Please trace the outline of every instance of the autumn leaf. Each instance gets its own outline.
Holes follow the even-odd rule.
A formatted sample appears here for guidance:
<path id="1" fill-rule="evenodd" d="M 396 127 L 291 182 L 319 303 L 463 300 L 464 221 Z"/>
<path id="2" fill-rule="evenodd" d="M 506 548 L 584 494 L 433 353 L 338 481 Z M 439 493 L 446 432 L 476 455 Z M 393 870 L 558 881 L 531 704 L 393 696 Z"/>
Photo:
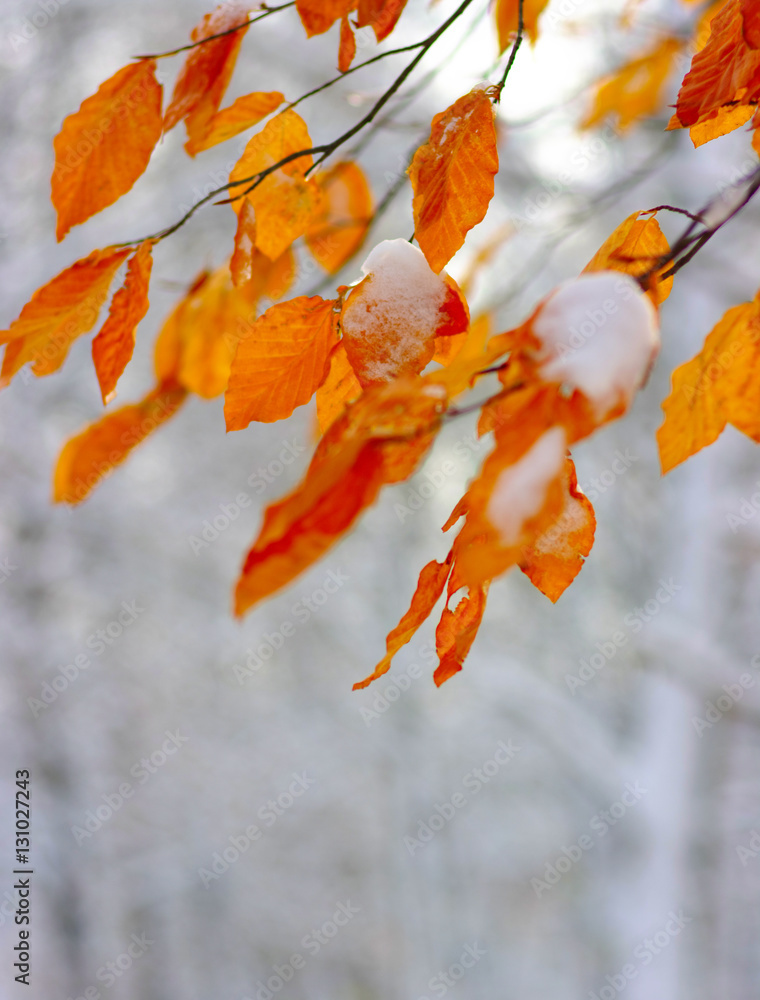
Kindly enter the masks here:
<path id="1" fill-rule="evenodd" d="M 665 419 L 657 433 L 663 475 L 718 438 L 728 422 L 760 443 L 760 295 L 752 301 L 730 309 L 709 334 L 699 354 L 675 370 L 672 377 L 672 391 L 663 404 Z"/>
<path id="2" fill-rule="evenodd" d="M 436 651 L 439 657 L 439 664 L 433 675 L 435 684 L 439 686 L 459 672 L 477 634 L 485 609 L 489 583 L 469 589 L 452 611 L 448 606 L 444 608 L 436 633 Z"/>
<path id="3" fill-rule="evenodd" d="M 246 290 L 253 301 L 257 301 L 263 296 L 275 301 L 283 297 L 294 282 L 296 274 L 296 265 L 293 251 L 289 248 L 278 258 L 273 261 L 259 251 L 256 245 L 255 209 L 246 197 L 239 213 L 233 253 L 230 262 L 230 268 L 233 284 L 247 286 Z"/>
<path id="4" fill-rule="evenodd" d="M 215 113 L 208 121 L 202 135 L 200 129 L 194 130 L 193 137 L 188 140 L 185 147 L 189 155 L 193 156 L 233 137 L 257 124 L 280 106 L 284 100 L 283 93 L 276 92 L 255 92 L 239 98 L 230 106 Z"/>
<path id="5" fill-rule="evenodd" d="M 716 111 L 736 105 L 756 105 L 760 97 L 760 9 L 754 0 L 729 0 L 710 22 L 711 33 L 707 45 L 693 57 L 691 67 L 684 80 L 677 99 L 676 112 L 668 128 L 690 127 L 709 120 Z"/>
<path id="6" fill-rule="evenodd" d="M 347 16 L 344 16 L 341 22 L 338 61 L 338 68 L 340 72 L 344 73 L 349 70 L 356 54 L 356 40 L 351 25 Z"/>
<path id="7" fill-rule="evenodd" d="M 635 212 L 624 220 L 608 238 L 584 269 L 583 274 L 613 269 L 637 278 L 647 274 L 658 261 L 669 253 L 670 247 L 655 217 L 650 214 Z M 661 281 L 656 273 L 652 278 L 648 294 L 654 305 L 659 306 L 669 296 L 673 283 L 673 276 Z M 669 265 L 664 265 L 659 272 L 665 271 Z"/>
<path id="8" fill-rule="evenodd" d="M 499 166 L 493 106 L 489 89 L 476 88 L 433 119 L 430 138 L 415 154 L 409 172 L 414 193 L 413 206 L 416 239 L 433 271 L 439 272 L 463 244 L 468 231 L 483 220 L 494 193 L 494 178 Z"/>
<path id="9" fill-rule="evenodd" d="M 388 635 L 386 641 L 386 654 L 370 676 L 352 686 L 354 690 L 362 689 L 387 672 L 396 653 L 413 638 L 420 627 L 429 616 L 440 597 L 450 573 L 452 554 L 450 553 L 442 564 L 434 560 L 427 564 L 421 571 L 417 587 L 408 610 L 399 623 Z"/>
<path id="10" fill-rule="evenodd" d="M 104 404 L 108 403 L 115 394 L 116 384 L 133 354 L 136 328 L 149 308 L 148 289 L 152 265 L 152 243 L 146 240 L 129 260 L 124 285 L 114 295 L 107 320 L 93 341 L 92 356 Z"/>
<path id="11" fill-rule="evenodd" d="M 499 50 L 502 54 L 511 43 L 518 30 L 520 0 L 496 0 L 495 11 L 496 24 L 499 42 Z M 523 0 L 523 7 L 524 29 L 531 42 L 535 43 L 538 36 L 538 20 L 549 0 Z"/>
<path id="12" fill-rule="evenodd" d="M 224 32 L 228 33 L 191 49 L 175 83 L 171 102 L 164 116 L 163 128 L 166 133 L 184 119 L 189 140 L 186 146 L 188 153 L 194 155 L 210 127 L 210 123 L 220 106 L 230 80 L 247 27 L 235 28 L 246 23 L 249 17 L 246 4 L 234 1 L 221 3 L 212 13 L 206 15 L 191 33 L 191 41 L 196 42 Z"/>
<path id="13" fill-rule="evenodd" d="M 520 568 L 536 587 L 555 603 L 579 573 L 593 545 L 596 523 L 593 507 L 587 497 L 578 488 L 574 462 L 568 457 L 565 464 L 565 477 L 563 487 L 563 505 L 555 521 L 523 549 L 519 561 Z"/>
<path id="14" fill-rule="evenodd" d="M 695 148 L 731 132 L 745 124 L 755 115 L 755 106 L 736 105 L 718 109 L 701 121 L 691 127 L 689 133 Z"/>
<path id="15" fill-rule="evenodd" d="M 291 244 L 306 231 L 321 208 L 321 191 L 314 181 L 305 179 L 305 172 L 312 164 L 311 154 L 293 160 L 269 174 L 246 196 L 254 208 L 256 217 L 256 246 L 272 260 L 279 258 Z M 232 206 L 237 213 L 242 209 L 242 197 L 246 190 L 246 181 L 289 156 L 302 150 L 311 148 L 311 140 L 305 123 L 295 111 L 287 110 L 270 121 L 261 132 L 252 137 L 230 175 Z"/>
<path id="16" fill-rule="evenodd" d="M 328 551 L 348 531 L 363 510 L 371 504 L 384 484 L 402 481 L 414 472 L 434 440 L 446 402 L 445 390 L 415 377 L 377 386 L 365 391 L 330 428 L 321 440 L 302 483 L 288 496 L 267 508 L 260 534 L 247 556 L 236 588 L 235 611 L 238 616 L 263 598 L 281 589 Z"/>
<path id="17" fill-rule="evenodd" d="M 108 247 L 102 250 L 97 250 L 69 267 L 37 291 L 7 331 L 0 331 L 0 344 L 7 344 L 0 380 L 0 386 L 6 384 L 27 362 L 32 362 L 34 375 L 47 376 L 61 367 L 74 340 L 91 329 L 95 324 L 115 274 L 121 264 L 133 251 L 129 248 Z"/>
<path id="18" fill-rule="evenodd" d="M 676 57 L 685 44 L 677 38 L 667 37 L 661 40 L 647 53 L 627 63 L 598 85 L 592 109 L 584 120 L 581 127 L 585 129 L 591 128 L 608 118 L 616 118 L 618 128 L 623 132 L 639 119 L 655 114 L 661 107 L 666 82 L 675 64 Z"/>
<path id="19" fill-rule="evenodd" d="M 54 474 L 53 501 L 59 503 L 77 504 L 84 500 L 151 432 L 171 417 L 185 399 L 186 391 L 174 382 L 168 382 L 159 385 L 139 403 L 123 407 L 108 414 L 68 441 L 60 454 Z"/>
<path id="20" fill-rule="evenodd" d="M 407 0 L 358 0 L 358 8 L 357 27 L 361 28 L 369 26 L 373 29 L 378 43 L 384 40 L 393 31 L 406 4 Z"/>
<path id="21" fill-rule="evenodd" d="M 288 417 L 296 407 L 306 404 L 327 376 L 329 353 L 337 341 L 335 302 L 301 296 L 269 308 L 253 325 L 249 335 L 240 340 L 231 368 L 229 383 L 225 397 L 225 418 L 228 431 L 245 429 L 251 421 L 273 422 Z"/>
<path id="22" fill-rule="evenodd" d="M 296 0 L 296 6 L 299 16 L 308 36 L 318 35 L 328 31 L 336 21 L 341 20 L 356 8 L 357 0 Z"/>
<path id="23" fill-rule="evenodd" d="M 402 375 L 419 373 L 433 357 L 436 347 L 436 337 L 453 336 L 467 329 L 469 317 L 465 301 L 455 284 L 447 275 L 434 275 L 420 251 L 403 239 L 382 242 L 372 250 L 362 268 L 365 278 L 351 290 L 345 301 L 341 315 L 343 340 L 349 360 L 361 384 L 367 387 Z"/>
<path id="24" fill-rule="evenodd" d="M 224 266 L 210 274 L 206 272 L 200 275 L 166 320 L 161 330 L 155 347 L 158 378 L 173 377 L 186 389 L 204 398 L 212 398 L 222 393 L 227 385 L 231 365 L 238 343 L 250 333 L 255 319 L 255 288 L 233 286 L 228 268 Z"/>
<path id="25" fill-rule="evenodd" d="M 328 376 L 316 392 L 316 406 L 319 429 L 324 434 L 331 425 L 344 411 L 348 403 L 353 402 L 362 393 L 362 388 L 348 359 L 343 343 L 339 342 L 333 349 L 330 355 Z"/>
<path id="26" fill-rule="evenodd" d="M 161 132 L 162 87 L 155 79 L 155 61 L 148 59 L 125 66 L 101 85 L 96 93 L 83 102 L 78 111 L 67 117 L 54 141 L 55 165 L 52 177 L 52 201 L 57 213 L 56 237 L 60 242 L 73 226 L 80 224 L 115 202 L 133 186 L 146 169 Z"/>
<path id="27" fill-rule="evenodd" d="M 311 223 L 305 234 L 305 241 L 316 260 L 331 274 L 336 274 L 360 247 L 368 230 L 374 209 L 372 196 L 365 173 L 358 164 L 352 161 L 345 161 L 317 176 L 316 181 L 322 193 L 322 207 Z"/>

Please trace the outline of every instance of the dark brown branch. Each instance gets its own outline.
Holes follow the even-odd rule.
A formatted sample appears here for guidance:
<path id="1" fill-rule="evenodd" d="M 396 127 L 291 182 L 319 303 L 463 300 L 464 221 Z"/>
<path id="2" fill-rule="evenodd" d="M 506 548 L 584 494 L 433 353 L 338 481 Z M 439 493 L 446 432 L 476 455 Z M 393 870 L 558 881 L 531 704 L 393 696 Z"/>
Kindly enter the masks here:
<path id="1" fill-rule="evenodd" d="M 519 0 L 518 9 L 518 22 L 517 33 L 504 71 L 500 81 L 496 86 L 498 92 L 494 102 L 498 103 L 499 101 L 508 76 L 511 70 L 522 42 L 524 33 L 524 0 Z"/>
<path id="2" fill-rule="evenodd" d="M 169 51 L 158 53 L 132 56 L 132 58 L 140 60 L 147 59 L 158 59 L 173 56 L 200 46 L 214 40 L 237 32 L 281 10 L 295 6 L 295 0 L 276 7 L 269 7 L 264 3 L 258 8 L 264 12 L 234 27 Z"/>

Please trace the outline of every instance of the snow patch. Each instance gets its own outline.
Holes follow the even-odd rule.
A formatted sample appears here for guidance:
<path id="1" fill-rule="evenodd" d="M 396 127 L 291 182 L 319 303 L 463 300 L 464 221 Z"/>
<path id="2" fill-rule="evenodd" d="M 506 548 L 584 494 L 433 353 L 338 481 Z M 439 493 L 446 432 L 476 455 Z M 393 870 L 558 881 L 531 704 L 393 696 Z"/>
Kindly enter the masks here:
<path id="1" fill-rule="evenodd" d="M 541 344 L 540 375 L 548 381 L 564 383 L 581 391 L 594 405 L 600 420 L 623 400 L 628 405 L 643 382 L 659 348 L 659 323 L 656 310 L 635 279 L 620 272 L 603 271 L 584 275 L 559 285 L 539 309 L 532 323 L 532 329 Z"/>
<path id="2" fill-rule="evenodd" d="M 487 518 L 498 531 L 502 545 L 509 548 L 519 542 L 524 523 L 539 513 L 544 504 L 549 486 L 562 470 L 566 452 L 566 434 L 562 427 L 554 427 L 543 434 L 529 450 L 513 465 L 503 470 L 497 478 L 485 512 Z"/>
<path id="3" fill-rule="evenodd" d="M 367 365 L 363 376 L 373 381 L 385 381 L 393 378 L 419 355 L 421 346 L 433 335 L 441 320 L 439 313 L 446 299 L 447 287 L 443 279 L 432 271 L 421 250 L 401 238 L 381 242 L 372 250 L 363 265 L 362 272 L 369 280 L 352 304 L 350 295 L 342 319 L 343 332 L 356 343 L 365 342 L 375 351 L 377 345 L 383 345 L 375 360 Z"/>

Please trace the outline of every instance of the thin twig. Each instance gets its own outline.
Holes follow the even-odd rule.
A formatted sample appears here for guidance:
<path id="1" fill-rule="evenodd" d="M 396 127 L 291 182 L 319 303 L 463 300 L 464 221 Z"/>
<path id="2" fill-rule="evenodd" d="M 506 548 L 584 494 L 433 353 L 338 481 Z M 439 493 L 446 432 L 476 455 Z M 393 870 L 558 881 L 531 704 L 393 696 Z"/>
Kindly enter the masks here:
<path id="1" fill-rule="evenodd" d="M 499 102 L 505 83 L 514 63 L 523 39 L 524 29 L 524 0 L 519 0 L 518 7 L 518 22 L 517 33 L 503 74 L 500 81 L 496 86 L 498 92 L 494 102 Z"/>
<path id="2" fill-rule="evenodd" d="M 281 10 L 295 6 L 295 0 L 276 7 L 269 7 L 265 4 L 261 4 L 260 9 L 264 12 L 231 28 L 169 51 L 158 53 L 132 56 L 132 58 L 140 60 L 170 57 L 192 49 L 214 40 L 237 32 Z"/>

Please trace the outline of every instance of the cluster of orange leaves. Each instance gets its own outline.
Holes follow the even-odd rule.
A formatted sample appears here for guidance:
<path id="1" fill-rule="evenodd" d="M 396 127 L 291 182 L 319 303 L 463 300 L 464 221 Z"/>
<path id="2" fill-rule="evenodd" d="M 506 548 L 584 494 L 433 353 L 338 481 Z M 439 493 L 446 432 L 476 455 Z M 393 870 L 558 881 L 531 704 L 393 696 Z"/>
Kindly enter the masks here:
<path id="1" fill-rule="evenodd" d="M 420 255 L 435 309 L 410 329 L 405 301 L 395 308 L 370 257 L 362 279 L 329 299 L 301 296 L 280 302 L 296 279 L 293 243 L 300 238 L 329 275 L 337 273 L 363 244 L 373 213 L 372 195 L 360 165 L 349 160 L 315 173 L 308 125 L 288 106 L 251 138 L 230 176 L 230 201 L 238 220 L 229 263 L 198 276 L 163 324 L 155 346 L 155 386 L 142 401 L 111 412 L 65 444 L 54 474 L 54 500 L 77 504 L 191 393 L 209 399 L 224 393 L 227 430 L 283 419 L 315 397 L 321 439 L 302 481 L 288 496 L 268 507 L 258 536 L 248 553 L 234 594 L 237 615 L 288 584 L 337 543 L 385 486 L 408 479 L 423 462 L 453 401 L 496 363 L 501 389 L 482 408 L 478 431 L 493 434 L 494 449 L 443 528 L 464 520 L 446 558 L 425 565 L 407 613 L 387 637 L 387 653 L 361 687 L 382 674 L 447 592 L 436 634 L 438 685 L 460 670 L 479 628 L 490 582 L 516 564 L 552 602 L 574 581 L 594 543 L 595 513 L 578 486 L 568 448 L 626 410 L 627 401 L 600 413 L 583 394 L 545 377 L 538 360 L 533 316 L 515 330 L 490 337 L 487 316 L 471 321 L 464 293 L 443 270 L 488 210 L 499 165 L 494 108 L 500 89 L 479 86 L 433 118 L 429 140 L 418 149 L 409 168 L 417 250 L 407 244 L 403 254 Z M 270 117 L 286 100 L 280 92 L 252 92 L 221 108 L 249 19 L 244 4 L 224 3 L 201 21 L 165 112 L 154 58 L 145 57 L 118 71 L 66 119 L 54 143 L 56 160 L 51 184 L 59 238 L 128 192 L 146 168 L 159 137 L 184 120 L 190 157 Z M 37 291 L 0 340 L 5 346 L 0 387 L 30 362 L 37 377 L 58 371 L 75 339 L 93 329 L 119 268 L 127 269 L 91 350 L 104 405 L 110 402 L 134 348 L 136 327 L 147 312 L 153 248 L 160 235 L 133 246 L 110 246 L 79 260 Z M 727 313 L 695 359 L 677 370 L 658 437 L 664 472 L 715 439 L 729 422 L 759 442 L 760 297 Z M 696 145 L 738 127 L 755 115 L 760 94 L 760 8 L 749 0 L 716 3 L 698 24 L 692 66 L 682 85 L 670 128 L 689 128 Z M 656 110 L 683 40 L 667 37 L 599 85 L 587 128 L 614 114 L 623 129 Z M 658 309 L 673 281 L 661 277 L 669 247 L 653 214 L 634 213 L 614 231 L 585 271 L 617 271 L 640 279 Z M 308 36 L 322 34 L 340 21 L 338 69 L 348 71 L 356 51 L 354 28 L 371 27 L 379 42 L 391 34 L 406 0 L 297 0 L 296 9 Z M 512 538 L 499 533 L 488 511 L 497 484 L 532 451 L 549 441 L 560 442 L 561 462 Z M 516 38 L 518 0 L 496 0 L 495 21 L 501 52 Z M 525 0 L 524 30 L 534 42 L 546 0 Z M 257 316 L 262 299 L 275 303 Z"/>

